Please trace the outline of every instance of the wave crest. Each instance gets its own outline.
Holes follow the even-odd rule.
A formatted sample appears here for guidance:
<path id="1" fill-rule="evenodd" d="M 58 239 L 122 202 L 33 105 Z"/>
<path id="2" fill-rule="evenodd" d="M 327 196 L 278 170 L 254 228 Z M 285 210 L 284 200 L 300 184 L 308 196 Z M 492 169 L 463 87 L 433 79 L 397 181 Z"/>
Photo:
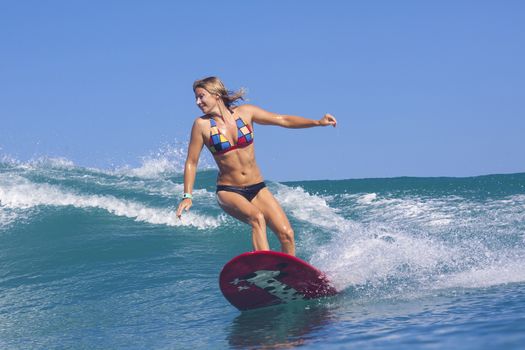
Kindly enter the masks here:
<path id="1" fill-rule="evenodd" d="M 2 208 L 14 210 L 25 210 L 41 206 L 71 206 L 77 208 L 95 208 L 102 209 L 114 215 L 135 219 L 137 221 L 155 224 L 161 224 L 169 226 L 191 226 L 201 229 L 205 229 L 218 227 L 224 219 L 220 216 L 214 217 L 193 211 L 185 215 L 184 220 L 177 219 L 175 209 L 168 209 L 149 207 L 143 204 L 129 200 L 120 199 L 110 195 L 89 195 L 79 194 L 69 190 L 64 190 L 57 186 L 44 183 L 40 184 L 33 183 L 23 177 L 10 175 L 0 177 L 0 201 Z M 5 218 L 13 221 L 13 216 L 9 217 L 5 213 Z"/>

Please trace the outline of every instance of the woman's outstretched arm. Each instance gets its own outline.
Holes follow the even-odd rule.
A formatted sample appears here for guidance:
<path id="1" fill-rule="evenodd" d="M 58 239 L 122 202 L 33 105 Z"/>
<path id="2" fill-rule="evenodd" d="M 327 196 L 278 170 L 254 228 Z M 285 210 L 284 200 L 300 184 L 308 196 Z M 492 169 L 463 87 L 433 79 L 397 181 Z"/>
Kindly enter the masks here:
<path id="1" fill-rule="evenodd" d="M 325 114 L 322 118 L 318 120 L 305 118 L 298 116 L 277 114 L 263 109 L 253 105 L 243 105 L 244 109 L 250 113 L 252 117 L 252 121 L 258 124 L 265 125 L 274 125 L 289 128 L 308 128 L 318 126 L 326 126 L 331 125 L 335 127 L 337 123 L 336 118 L 329 114 Z"/>

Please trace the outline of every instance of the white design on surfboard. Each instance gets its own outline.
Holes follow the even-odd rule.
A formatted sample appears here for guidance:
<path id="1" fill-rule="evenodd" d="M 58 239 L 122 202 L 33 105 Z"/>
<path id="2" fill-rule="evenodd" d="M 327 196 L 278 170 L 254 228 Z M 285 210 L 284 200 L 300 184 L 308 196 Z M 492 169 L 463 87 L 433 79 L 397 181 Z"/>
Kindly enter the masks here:
<path id="1" fill-rule="evenodd" d="M 259 270 L 249 275 L 249 278 L 240 279 L 238 278 L 229 283 L 237 286 L 239 292 L 250 288 L 239 284 L 244 281 L 256 286 L 264 290 L 278 298 L 284 303 L 297 300 L 303 300 L 304 296 L 298 292 L 298 291 L 276 279 L 280 275 L 281 271 Z"/>

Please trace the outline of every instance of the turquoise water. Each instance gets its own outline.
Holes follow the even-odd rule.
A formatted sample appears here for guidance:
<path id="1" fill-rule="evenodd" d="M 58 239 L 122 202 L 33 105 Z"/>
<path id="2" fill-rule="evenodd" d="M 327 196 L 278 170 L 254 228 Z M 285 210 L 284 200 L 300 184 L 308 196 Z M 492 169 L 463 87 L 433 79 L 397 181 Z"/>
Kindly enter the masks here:
<path id="1" fill-rule="evenodd" d="M 406 348 L 519 349 L 525 348 L 525 174 L 497 175 L 467 178 L 409 178 L 267 183 L 289 216 L 296 232 L 298 255 L 327 273 L 341 292 L 337 297 L 240 313 L 226 301 L 218 290 L 218 274 L 229 259 L 250 249 L 249 229 L 222 213 L 214 198 L 215 170 L 201 170 L 197 177 L 194 208 L 179 222 L 174 211 L 183 188 L 180 170 L 152 160 L 138 168 L 108 170 L 81 168 L 65 160 L 44 160 L 25 163 L 6 159 L 0 163 L 0 349 L 225 349 L 272 348 L 334 349 L 361 348 L 402 349 Z M 270 244 L 276 250 L 279 242 L 271 235 Z"/>

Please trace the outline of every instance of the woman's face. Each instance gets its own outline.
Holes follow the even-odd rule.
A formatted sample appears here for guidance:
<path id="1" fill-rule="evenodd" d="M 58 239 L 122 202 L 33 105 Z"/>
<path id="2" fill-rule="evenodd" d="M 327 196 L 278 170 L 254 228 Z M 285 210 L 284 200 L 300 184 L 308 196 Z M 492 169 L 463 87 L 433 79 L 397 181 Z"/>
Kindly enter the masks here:
<path id="1" fill-rule="evenodd" d="M 204 114 L 208 114 L 214 111 L 218 113 L 218 100 L 219 100 L 218 96 L 210 94 L 207 90 L 203 89 L 204 88 L 196 87 L 195 92 L 196 104 L 201 110 Z"/>

